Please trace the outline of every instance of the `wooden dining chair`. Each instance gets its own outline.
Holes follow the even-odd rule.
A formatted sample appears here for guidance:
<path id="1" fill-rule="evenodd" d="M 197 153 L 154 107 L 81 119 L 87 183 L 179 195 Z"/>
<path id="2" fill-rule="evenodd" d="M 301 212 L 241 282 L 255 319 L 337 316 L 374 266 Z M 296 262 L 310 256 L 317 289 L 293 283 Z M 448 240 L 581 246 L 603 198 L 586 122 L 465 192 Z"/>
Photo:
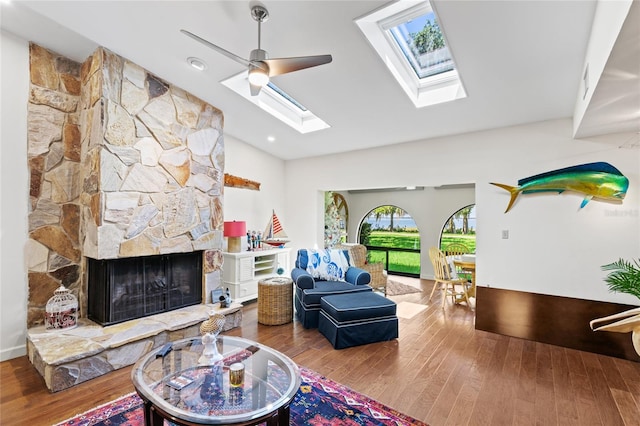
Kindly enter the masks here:
<path id="1" fill-rule="evenodd" d="M 445 246 L 443 250 L 446 256 L 448 256 L 452 255 L 457 256 L 470 253 L 470 252 L 469 248 L 465 245 L 461 243 L 452 243 L 446 246 Z"/>
<path id="2" fill-rule="evenodd" d="M 465 245 L 461 243 L 451 243 L 444 247 L 443 251 L 446 256 L 459 256 L 470 253 L 469 248 Z M 467 281 L 471 281 L 471 274 L 467 271 L 462 270 L 457 267 L 456 273 L 457 271 L 458 277 L 463 277 L 467 279 Z"/>
<path id="3" fill-rule="evenodd" d="M 442 308 L 444 308 L 447 298 L 451 297 L 453 304 L 465 301 L 470 308 L 471 306 L 468 293 L 469 283 L 465 278 L 459 278 L 455 272 L 452 264 L 444 253 L 436 247 L 429 248 L 429 255 L 434 269 L 435 283 L 429 298 L 430 301 L 437 287 L 443 290 Z"/>

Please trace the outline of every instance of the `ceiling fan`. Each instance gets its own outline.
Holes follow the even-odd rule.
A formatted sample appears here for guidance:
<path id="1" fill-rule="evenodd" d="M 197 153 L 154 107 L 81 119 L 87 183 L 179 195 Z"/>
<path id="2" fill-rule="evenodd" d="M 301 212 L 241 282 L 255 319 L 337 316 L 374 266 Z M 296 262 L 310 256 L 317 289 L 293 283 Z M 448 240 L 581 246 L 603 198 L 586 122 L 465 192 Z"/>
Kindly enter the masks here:
<path id="1" fill-rule="evenodd" d="M 184 29 L 179 30 L 184 34 L 222 54 L 239 63 L 248 67 L 248 77 L 250 84 L 250 92 L 252 96 L 257 96 L 264 85 L 268 84 L 270 77 L 329 63 L 333 60 L 331 55 L 324 55 L 269 59 L 266 51 L 261 49 L 261 24 L 267 20 L 269 16 L 268 10 L 264 7 L 260 5 L 254 5 L 251 9 L 251 15 L 254 20 L 258 22 L 258 48 L 251 51 L 250 55 L 248 60 L 241 57 L 194 34 Z"/>

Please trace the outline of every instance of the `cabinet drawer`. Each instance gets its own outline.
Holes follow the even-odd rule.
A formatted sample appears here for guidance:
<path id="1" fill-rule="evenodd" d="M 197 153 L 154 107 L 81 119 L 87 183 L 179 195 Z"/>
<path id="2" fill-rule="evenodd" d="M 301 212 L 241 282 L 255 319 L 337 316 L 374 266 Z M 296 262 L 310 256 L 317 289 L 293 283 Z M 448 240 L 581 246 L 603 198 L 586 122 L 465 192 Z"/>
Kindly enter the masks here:
<path id="1" fill-rule="evenodd" d="M 230 290 L 231 296 L 234 302 L 237 301 L 243 302 L 244 301 L 257 298 L 258 289 L 257 288 L 257 281 L 249 281 L 245 283 L 239 284 L 224 283 Z"/>

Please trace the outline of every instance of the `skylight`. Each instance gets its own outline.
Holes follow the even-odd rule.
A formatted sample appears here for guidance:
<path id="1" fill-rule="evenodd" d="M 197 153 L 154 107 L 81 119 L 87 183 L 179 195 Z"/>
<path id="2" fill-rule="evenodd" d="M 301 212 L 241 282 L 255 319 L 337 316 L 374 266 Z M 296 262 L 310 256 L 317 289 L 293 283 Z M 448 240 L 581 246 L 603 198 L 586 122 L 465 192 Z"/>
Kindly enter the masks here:
<path id="1" fill-rule="evenodd" d="M 326 123 L 284 91 L 271 82 L 262 88 L 258 96 L 251 96 L 249 86 L 247 71 L 244 71 L 220 82 L 260 108 L 303 134 L 328 128 L 331 127 Z"/>
<path id="2" fill-rule="evenodd" d="M 355 20 L 358 26 L 367 38 L 407 95 L 417 108 L 450 101 L 466 97 L 465 92 L 445 37 L 435 12 L 428 1 L 399 1 Z"/>
<path id="3" fill-rule="evenodd" d="M 304 112 L 308 110 L 307 109 L 297 101 L 281 89 L 271 82 L 270 82 L 266 85 L 278 95 L 281 96 L 285 100 L 295 106 L 299 109 Z"/>
<path id="4" fill-rule="evenodd" d="M 454 68 L 452 57 L 447 46 L 434 13 L 430 12 L 409 20 L 389 29 L 391 35 L 418 77 L 422 79 L 434 75 L 453 70 Z"/>

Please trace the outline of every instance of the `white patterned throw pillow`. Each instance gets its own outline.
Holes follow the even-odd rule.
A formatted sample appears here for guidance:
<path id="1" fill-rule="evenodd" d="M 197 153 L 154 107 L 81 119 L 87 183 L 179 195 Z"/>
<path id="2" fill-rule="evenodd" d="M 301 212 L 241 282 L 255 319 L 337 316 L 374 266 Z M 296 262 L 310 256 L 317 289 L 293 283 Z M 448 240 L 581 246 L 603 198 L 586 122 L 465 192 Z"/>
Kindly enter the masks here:
<path id="1" fill-rule="evenodd" d="M 331 281 L 344 281 L 346 272 L 349 267 L 349 262 L 343 250 L 329 249 L 322 249 L 320 250 L 308 249 L 308 256 L 307 271 L 316 279 Z"/>

